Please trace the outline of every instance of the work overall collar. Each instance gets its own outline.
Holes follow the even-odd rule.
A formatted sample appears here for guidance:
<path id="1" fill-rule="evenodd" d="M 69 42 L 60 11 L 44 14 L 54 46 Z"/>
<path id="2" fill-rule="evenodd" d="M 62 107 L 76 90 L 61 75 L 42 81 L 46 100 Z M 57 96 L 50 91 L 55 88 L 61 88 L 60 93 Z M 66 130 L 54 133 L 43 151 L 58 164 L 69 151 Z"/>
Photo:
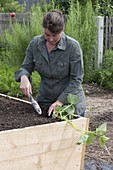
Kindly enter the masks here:
<path id="1" fill-rule="evenodd" d="M 44 37 L 44 35 L 42 35 L 38 41 L 37 46 L 40 51 L 44 57 L 47 61 L 48 63 L 49 61 L 46 47 L 46 41 Z M 55 51 L 56 49 L 65 50 L 66 48 L 66 34 L 65 36 L 64 31 L 61 36 L 61 38 L 57 45 L 54 49 Z"/>

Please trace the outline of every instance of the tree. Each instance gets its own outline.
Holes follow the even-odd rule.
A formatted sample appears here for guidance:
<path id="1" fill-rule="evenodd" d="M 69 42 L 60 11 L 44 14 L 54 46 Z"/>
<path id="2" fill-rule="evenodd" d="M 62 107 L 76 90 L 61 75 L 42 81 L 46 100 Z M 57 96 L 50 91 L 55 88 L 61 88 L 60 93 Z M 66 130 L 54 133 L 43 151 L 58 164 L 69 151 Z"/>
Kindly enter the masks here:
<path id="1" fill-rule="evenodd" d="M 19 2 L 18 2 L 15 0 L 0 0 L 0 11 L 1 13 L 12 12 L 24 12 L 25 10 L 26 4 L 24 1 L 24 3 L 20 5 Z"/>
<path id="2" fill-rule="evenodd" d="M 111 0 L 91 0 L 92 2 L 93 7 L 94 11 L 96 9 L 97 12 L 98 10 L 98 15 L 100 15 L 109 16 L 113 11 L 113 1 Z M 60 10 L 65 14 L 68 14 L 69 12 L 70 6 L 72 2 L 76 5 L 77 1 L 83 6 L 87 4 L 88 1 L 89 3 L 89 0 L 83 0 L 85 1 L 81 0 L 53 0 L 55 4 L 55 6 L 59 6 Z"/>

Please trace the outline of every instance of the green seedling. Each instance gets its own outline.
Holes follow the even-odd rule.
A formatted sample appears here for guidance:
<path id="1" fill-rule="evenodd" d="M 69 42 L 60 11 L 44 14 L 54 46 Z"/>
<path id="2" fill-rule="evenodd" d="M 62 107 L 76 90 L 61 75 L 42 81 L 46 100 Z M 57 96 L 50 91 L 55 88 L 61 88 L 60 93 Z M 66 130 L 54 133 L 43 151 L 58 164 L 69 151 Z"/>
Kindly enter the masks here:
<path id="1" fill-rule="evenodd" d="M 88 145 L 92 144 L 94 141 L 94 140 L 98 138 L 100 143 L 100 146 L 103 147 L 106 145 L 106 142 L 109 138 L 105 136 L 107 129 L 107 125 L 108 124 L 104 123 L 97 128 L 96 129 L 95 131 L 84 131 L 76 127 L 74 123 L 73 124 L 72 119 L 74 119 L 78 117 L 80 117 L 80 116 L 75 114 L 75 110 L 74 107 L 77 103 L 78 101 L 77 96 L 73 94 L 69 94 L 67 98 L 68 102 L 68 105 L 61 106 L 63 107 L 57 105 L 56 109 L 53 113 L 53 117 L 65 121 L 69 124 L 70 124 L 72 128 L 73 128 L 77 131 L 80 132 L 80 137 L 78 141 L 77 140 L 76 144 L 81 145 L 79 144 L 86 143 Z"/>

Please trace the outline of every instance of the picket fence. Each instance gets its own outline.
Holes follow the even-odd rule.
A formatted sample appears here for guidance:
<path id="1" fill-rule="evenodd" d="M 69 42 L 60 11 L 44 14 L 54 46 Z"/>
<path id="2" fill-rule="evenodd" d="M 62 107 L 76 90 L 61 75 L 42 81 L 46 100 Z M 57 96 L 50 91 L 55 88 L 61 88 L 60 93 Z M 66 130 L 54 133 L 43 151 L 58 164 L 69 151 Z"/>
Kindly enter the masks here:
<path id="1" fill-rule="evenodd" d="M 113 17 L 107 18 L 109 17 L 105 17 L 105 28 L 104 26 L 105 34 L 105 38 L 104 36 L 105 40 L 104 43 L 105 41 L 105 50 L 108 49 L 112 49 L 113 51 Z"/>

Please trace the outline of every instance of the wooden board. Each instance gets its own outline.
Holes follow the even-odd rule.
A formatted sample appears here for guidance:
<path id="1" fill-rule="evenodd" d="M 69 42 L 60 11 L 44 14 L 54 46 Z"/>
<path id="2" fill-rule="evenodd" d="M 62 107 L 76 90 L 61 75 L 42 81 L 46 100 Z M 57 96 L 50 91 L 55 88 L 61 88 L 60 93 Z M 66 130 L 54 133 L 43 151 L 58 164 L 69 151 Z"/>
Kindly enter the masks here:
<path id="1" fill-rule="evenodd" d="M 14 100 L 22 102 L 29 104 L 31 104 L 31 102 L 26 100 L 22 100 L 22 99 L 10 96 L 0 93 L 0 96 L 12 99 L 13 100 Z"/>

